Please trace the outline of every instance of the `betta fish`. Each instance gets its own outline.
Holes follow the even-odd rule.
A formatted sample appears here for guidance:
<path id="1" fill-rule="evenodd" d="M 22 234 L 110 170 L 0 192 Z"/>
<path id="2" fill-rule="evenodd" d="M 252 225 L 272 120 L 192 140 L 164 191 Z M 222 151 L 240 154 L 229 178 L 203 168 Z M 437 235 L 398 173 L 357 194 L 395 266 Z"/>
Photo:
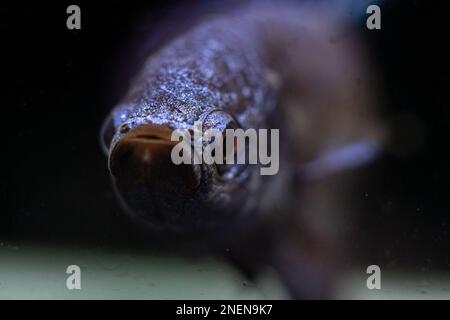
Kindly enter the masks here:
<path id="1" fill-rule="evenodd" d="M 334 265 L 339 265 L 340 231 L 345 217 L 342 197 L 352 189 L 352 180 L 343 174 L 374 159 L 380 148 L 383 130 L 376 114 L 375 85 L 363 44 L 347 21 L 324 6 L 286 3 L 268 3 L 242 3 L 232 10 L 203 17 L 162 46 L 150 53 L 126 94 L 112 110 L 102 129 L 102 139 L 114 188 L 125 212 L 150 233 L 175 241 L 175 245 L 191 241 L 227 256 L 251 278 L 268 266 L 275 270 L 294 298 L 319 298 L 329 296 L 332 289 Z M 260 175 L 260 165 L 240 163 L 228 164 L 175 164 L 170 157 L 177 142 L 171 138 L 174 131 L 195 132 L 194 122 L 202 122 L 203 130 L 214 129 L 225 137 L 228 129 L 279 129 L 279 171 L 274 175 Z"/>

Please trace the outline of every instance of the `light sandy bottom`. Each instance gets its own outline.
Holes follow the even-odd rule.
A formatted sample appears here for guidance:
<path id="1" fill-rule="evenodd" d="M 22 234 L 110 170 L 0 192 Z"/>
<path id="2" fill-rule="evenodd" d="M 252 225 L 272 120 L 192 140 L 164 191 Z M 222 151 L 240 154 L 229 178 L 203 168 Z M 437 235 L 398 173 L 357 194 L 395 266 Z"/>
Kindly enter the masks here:
<path id="1" fill-rule="evenodd" d="M 0 299 L 280 299 L 287 298 L 287 295 L 273 274 L 268 273 L 255 284 L 244 279 L 238 272 L 222 261 L 213 259 L 194 259 L 139 253 L 114 252 L 102 249 L 90 249 L 77 247 L 16 245 L 9 243 L 0 243 Z M 367 276 L 364 270 L 355 270 L 341 279 L 336 298 L 363 299 L 450 299 L 450 267 L 449 274 L 431 274 L 423 275 L 407 273 L 382 273 L 382 290 L 367 290 L 366 285 Z M 70 265 L 78 265 L 81 269 L 81 290 L 67 290 L 66 285 L 66 268 Z"/>

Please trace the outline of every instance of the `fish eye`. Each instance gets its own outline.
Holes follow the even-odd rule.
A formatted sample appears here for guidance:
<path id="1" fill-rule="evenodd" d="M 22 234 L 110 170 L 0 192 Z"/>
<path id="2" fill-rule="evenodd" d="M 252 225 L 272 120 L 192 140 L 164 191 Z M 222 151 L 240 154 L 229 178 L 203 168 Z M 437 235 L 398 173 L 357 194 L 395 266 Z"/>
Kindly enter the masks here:
<path id="1" fill-rule="evenodd" d="M 230 172 L 230 171 L 235 165 L 237 161 L 236 156 L 237 158 L 237 140 L 236 136 L 232 133 L 228 131 L 229 129 L 234 130 L 238 129 L 240 127 L 234 119 L 228 123 L 222 133 L 223 155 L 223 164 L 217 164 L 217 168 L 218 172 L 222 176 Z M 226 163 L 231 159 L 228 158 L 233 158 L 233 164 Z M 227 149 L 231 147 L 231 154 Z"/>
<path id="2" fill-rule="evenodd" d="M 128 132 L 130 129 L 130 127 L 128 123 L 124 123 L 120 125 L 119 128 L 119 132 L 123 134 Z"/>
<path id="3" fill-rule="evenodd" d="M 235 164 L 227 164 L 228 157 L 232 157 L 235 158 L 237 153 L 237 141 L 235 136 L 228 131 L 226 131 L 230 129 L 235 130 L 241 127 L 240 126 L 234 116 L 220 109 L 216 109 L 209 112 L 203 116 L 202 125 L 204 130 L 211 129 L 215 129 L 221 132 L 222 136 L 223 164 L 216 163 L 217 172 L 222 176 L 226 176 L 226 174 L 230 173 L 231 169 L 235 166 L 236 160 L 233 163 Z M 232 150 L 231 154 L 227 154 L 227 143 L 230 143 L 230 139 L 232 139 Z M 210 143 L 214 141 L 215 137 L 212 137 Z M 214 153 L 212 156 L 215 157 L 215 150 Z"/>
<path id="4" fill-rule="evenodd" d="M 200 116 L 200 120 L 204 129 L 216 129 L 224 133 L 226 129 L 237 129 L 239 126 L 234 116 L 220 109 L 215 109 L 208 112 L 201 117 Z"/>

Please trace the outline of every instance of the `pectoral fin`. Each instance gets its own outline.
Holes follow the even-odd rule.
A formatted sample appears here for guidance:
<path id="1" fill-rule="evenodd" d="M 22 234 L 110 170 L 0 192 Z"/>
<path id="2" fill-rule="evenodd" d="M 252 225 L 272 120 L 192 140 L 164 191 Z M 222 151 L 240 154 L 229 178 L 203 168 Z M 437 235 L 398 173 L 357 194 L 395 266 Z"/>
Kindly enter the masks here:
<path id="1" fill-rule="evenodd" d="M 334 174 L 343 171 L 349 170 L 366 165 L 376 159 L 381 153 L 381 146 L 379 142 L 369 139 L 362 139 L 352 143 L 342 146 L 324 151 L 317 159 L 302 165 L 299 169 L 299 174 L 302 179 L 307 180 L 317 180 Z"/>

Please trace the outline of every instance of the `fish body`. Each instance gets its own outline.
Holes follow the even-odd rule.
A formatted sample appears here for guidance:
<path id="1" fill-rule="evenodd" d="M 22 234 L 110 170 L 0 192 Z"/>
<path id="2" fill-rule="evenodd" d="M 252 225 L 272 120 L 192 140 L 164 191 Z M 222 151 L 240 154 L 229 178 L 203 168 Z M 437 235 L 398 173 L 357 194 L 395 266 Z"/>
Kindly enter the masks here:
<path id="1" fill-rule="evenodd" d="M 339 242 L 339 234 L 331 230 L 339 230 L 339 197 L 346 189 L 346 184 L 326 183 L 327 177 L 341 170 L 366 163 L 376 155 L 380 126 L 374 114 L 373 82 L 366 67 L 364 51 L 356 37 L 343 20 L 321 8 L 295 5 L 257 5 L 253 4 L 222 15 L 208 17 L 149 56 L 126 95 L 112 111 L 103 130 L 106 137 L 110 172 L 118 195 L 126 211 L 152 232 L 158 232 L 164 237 L 169 234 L 204 235 L 209 243 L 226 249 L 230 257 L 251 274 L 255 265 L 272 265 L 281 275 L 294 297 L 321 297 L 327 289 L 327 272 L 317 271 L 331 266 L 331 256 L 337 251 L 333 241 Z M 184 129 L 193 132 L 195 121 L 202 121 L 204 131 L 212 128 L 224 132 L 227 128 L 280 129 L 280 171 L 274 176 L 261 176 L 257 166 L 237 164 L 222 167 L 212 164 L 176 165 L 169 159 L 174 143 L 170 138 L 172 131 Z M 314 289 L 305 289 L 304 283 L 309 283 Z M 314 251 L 317 245 L 323 249 Z"/>

